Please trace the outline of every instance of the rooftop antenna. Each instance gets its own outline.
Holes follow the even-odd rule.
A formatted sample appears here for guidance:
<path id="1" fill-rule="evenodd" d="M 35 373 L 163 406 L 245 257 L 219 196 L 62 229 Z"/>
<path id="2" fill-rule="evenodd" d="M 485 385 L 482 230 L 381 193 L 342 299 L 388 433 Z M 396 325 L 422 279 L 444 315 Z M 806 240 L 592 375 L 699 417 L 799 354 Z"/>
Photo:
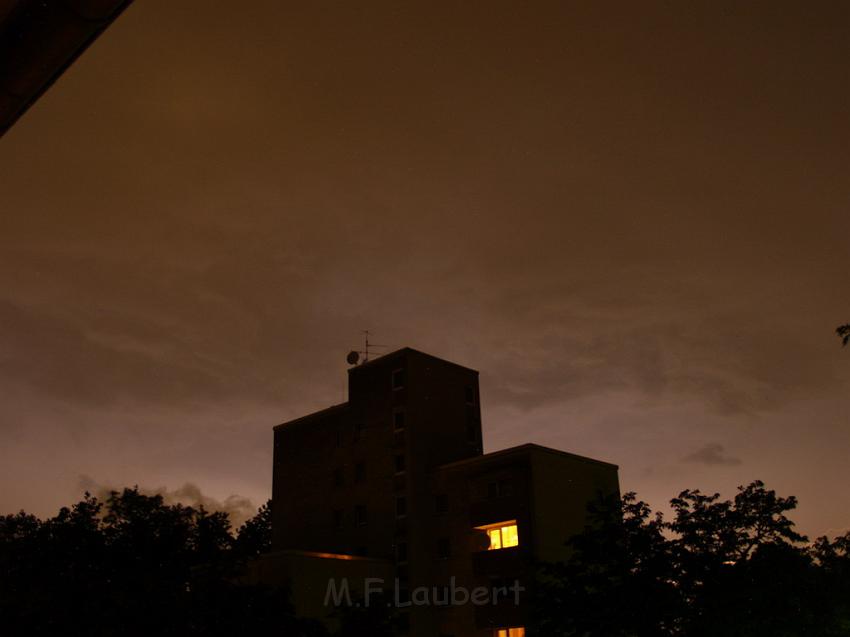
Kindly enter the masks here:
<path id="1" fill-rule="evenodd" d="M 353 350 L 345 357 L 349 365 L 356 365 L 361 362 L 360 357 L 361 353 L 363 356 L 362 364 L 369 361 L 370 352 L 370 348 L 385 348 L 386 346 L 370 343 L 369 338 L 370 334 L 370 330 L 363 330 L 364 337 L 364 350 Z"/>

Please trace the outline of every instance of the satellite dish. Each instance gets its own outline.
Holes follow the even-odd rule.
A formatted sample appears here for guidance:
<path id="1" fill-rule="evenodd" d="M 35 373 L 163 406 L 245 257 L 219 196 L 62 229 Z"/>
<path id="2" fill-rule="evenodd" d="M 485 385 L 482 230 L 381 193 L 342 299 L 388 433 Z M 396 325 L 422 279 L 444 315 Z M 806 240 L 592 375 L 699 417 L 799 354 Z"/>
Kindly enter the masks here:
<path id="1" fill-rule="evenodd" d="M 346 358 L 348 364 L 352 365 L 356 365 L 360 359 L 360 354 L 356 351 L 350 351 Z"/>

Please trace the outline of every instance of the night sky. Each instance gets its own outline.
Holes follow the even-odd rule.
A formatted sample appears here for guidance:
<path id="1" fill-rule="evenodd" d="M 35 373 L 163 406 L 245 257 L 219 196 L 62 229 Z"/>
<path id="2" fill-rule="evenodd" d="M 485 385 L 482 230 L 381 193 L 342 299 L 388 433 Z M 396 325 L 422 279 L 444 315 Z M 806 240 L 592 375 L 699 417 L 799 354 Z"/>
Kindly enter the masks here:
<path id="1" fill-rule="evenodd" d="M 389 349 L 410 346 L 480 370 L 486 452 L 532 441 L 620 464 L 621 486 L 660 506 L 685 487 L 733 495 L 735 486 L 756 479 L 802 502 L 794 517 L 806 534 L 836 533 L 850 526 L 850 348 L 842 349 L 833 330 L 850 319 L 850 4 L 843 2 L 326 2 L 137 0 L 0 141 L 0 510 L 51 514 L 89 489 L 135 484 L 218 500 L 241 515 L 271 494 L 272 425 L 345 399 L 346 352 L 361 345 L 364 328 Z"/>

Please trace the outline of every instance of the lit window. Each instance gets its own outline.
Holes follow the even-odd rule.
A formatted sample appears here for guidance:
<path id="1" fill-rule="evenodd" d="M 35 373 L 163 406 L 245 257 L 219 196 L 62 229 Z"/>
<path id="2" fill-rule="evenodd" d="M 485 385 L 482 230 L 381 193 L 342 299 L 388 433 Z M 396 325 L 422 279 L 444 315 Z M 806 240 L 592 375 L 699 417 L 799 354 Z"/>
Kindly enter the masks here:
<path id="1" fill-rule="evenodd" d="M 497 629 L 495 633 L 495 637 L 525 637 L 525 631 L 524 627 L 515 627 L 509 628 Z"/>
<path id="2" fill-rule="evenodd" d="M 515 520 L 475 528 L 487 532 L 489 540 L 489 545 L 488 550 L 496 550 L 518 546 L 519 544 L 517 524 Z"/>

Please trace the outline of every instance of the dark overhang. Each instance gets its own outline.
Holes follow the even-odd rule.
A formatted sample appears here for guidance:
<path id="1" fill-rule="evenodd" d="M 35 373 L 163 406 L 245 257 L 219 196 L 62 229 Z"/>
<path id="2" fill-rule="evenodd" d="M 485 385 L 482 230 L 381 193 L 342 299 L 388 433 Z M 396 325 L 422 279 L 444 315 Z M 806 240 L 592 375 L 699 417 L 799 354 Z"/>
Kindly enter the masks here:
<path id="1" fill-rule="evenodd" d="M 116 19 L 133 0 L 0 0 L 0 137 L 4 134 L 102 32 Z"/>

